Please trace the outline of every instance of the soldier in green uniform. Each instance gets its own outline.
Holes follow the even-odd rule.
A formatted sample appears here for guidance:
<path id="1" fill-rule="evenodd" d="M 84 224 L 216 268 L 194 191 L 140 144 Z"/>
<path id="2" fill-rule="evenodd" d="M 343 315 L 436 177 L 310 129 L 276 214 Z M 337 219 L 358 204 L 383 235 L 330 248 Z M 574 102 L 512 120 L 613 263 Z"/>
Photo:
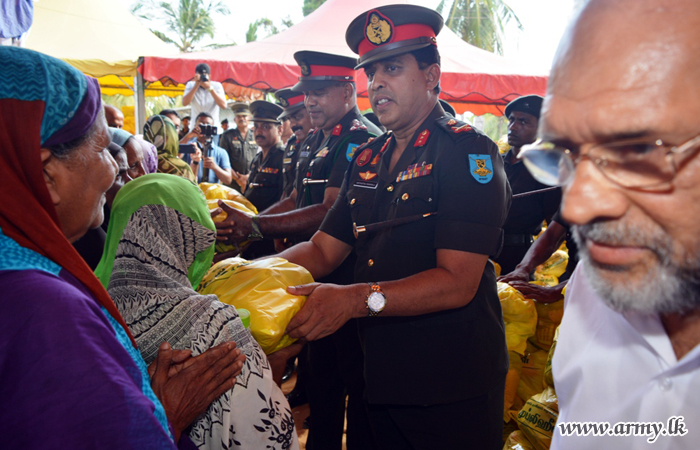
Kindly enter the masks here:
<path id="1" fill-rule="evenodd" d="M 281 197 L 283 185 L 283 169 L 284 147 L 280 139 L 282 128 L 278 117 L 283 111 L 282 107 L 270 102 L 260 100 L 252 103 L 250 107 L 253 115 L 253 131 L 256 143 L 261 148 L 252 161 L 244 195 L 259 211 L 263 211 L 278 201 Z M 258 239 L 245 250 L 243 256 L 250 259 L 275 253 L 273 240 L 269 238 L 264 239 Z"/>
<path id="2" fill-rule="evenodd" d="M 250 113 L 250 109 L 248 104 L 243 102 L 237 102 L 230 107 L 234 113 L 236 127 L 229 128 L 220 136 L 218 145 L 222 148 L 229 154 L 229 158 L 233 172 L 233 180 L 230 186 L 239 191 L 243 191 L 245 185 L 252 161 L 259 149 L 255 141 L 253 130 L 248 129 Z"/>
<path id="3" fill-rule="evenodd" d="M 366 397 L 370 422 L 382 449 L 501 449 L 502 441 L 503 392 L 508 365 L 504 328 L 493 265 L 487 259 L 500 251 L 511 194 L 497 146 L 481 132 L 445 113 L 438 100 L 441 69 L 436 37 L 443 25 L 442 17 L 433 10 L 411 5 L 393 5 L 366 11 L 352 22 L 345 36 L 351 49 L 359 54 L 359 66 L 366 72 L 371 106 L 388 132 L 356 149 L 337 199 L 314 238 L 284 251 L 280 256 L 306 267 L 318 280 L 339 265 L 354 250 L 357 255 L 353 284 L 343 286 L 318 283 L 289 289 L 291 293 L 308 295 L 305 305 L 288 326 L 289 336 L 316 340 L 332 333 L 353 317 L 358 319 L 365 360 Z"/>
<path id="4" fill-rule="evenodd" d="M 356 60 L 348 57 L 317 52 L 304 51 L 294 54 L 302 75 L 292 90 L 304 92 L 306 108 L 316 131 L 308 136 L 300 150 L 297 166 L 296 186 L 291 195 L 252 220 L 236 211 L 229 212 L 236 228 L 228 230 L 230 222 L 219 224 L 220 230 L 226 230 L 235 242 L 263 237 L 288 238 L 298 243 L 309 239 L 317 230 L 328 210 L 336 200 L 347 168 L 356 148 L 380 133 L 379 129 L 361 115 L 356 103 L 355 70 Z M 347 449 L 374 449 L 362 396 L 364 390 L 362 353 L 356 323 L 351 321 L 327 338 L 310 343 L 308 351 L 311 366 L 306 384 L 312 420 L 307 445 L 316 449 L 341 449 L 346 399 L 347 394 Z M 327 283 L 346 284 L 352 283 L 354 260 L 352 256 L 335 270 L 327 272 L 320 280 Z"/>

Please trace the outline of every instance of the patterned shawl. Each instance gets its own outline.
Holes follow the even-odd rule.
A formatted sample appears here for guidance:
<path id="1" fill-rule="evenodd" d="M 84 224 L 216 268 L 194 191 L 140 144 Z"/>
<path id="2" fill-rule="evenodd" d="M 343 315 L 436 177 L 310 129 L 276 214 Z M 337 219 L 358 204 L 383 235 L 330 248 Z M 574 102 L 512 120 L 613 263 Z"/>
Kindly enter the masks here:
<path id="1" fill-rule="evenodd" d="M 266 356 L 242 323 L 235 308 L 220 302 L 215 295 L 199 295 L 194 289 L 212 262 L 216 233 L 203 194 L 196 185 L 179 177 L 165 174 L 149 174 L 132 181 L 123 187 L 114 200 L 104 255 L 96 271 L 131 328 L 145 360 L 149 363 L 155 358 L 159 344 L 167 340 L 175 349 L 190 349 L 196 355 L 225 341 L 235 341 L 247 358 L 235 387 L 212 403 L 209 409 L 192 427 L 190 438 L 201 448 L 297 448 L 292 415 L 284 396 L 273 380 Z"/>
<path id="2" fill-rule="evenodd" d="M 30 50 L 3 46 L 0 51 L 2 82 L 0 86 L 0 146 L 2 153 L 0 160 L 0 192 L 7 193 L 0 204 L 0 228 L 5 235 L 20 246 L 39 254 L 69 272 L 80 281 L 119 324 L 128 332 L 126 325 L 112 301 L 87 264 L 64 236 L 44 178 L 39 149 L 70 142 L 86 134 L 102 112 L 101 98 L 97 80 L 86 76 L 62 61 Z M 10 254 L 4 253 L 1 258 L 11 258 Z"/>
<path id="3" fill-rule="evenodd" d="M 171 120 L 165 116 L 156 115 L 149 118 L 144 128 L 144 138 L 155 146 L 158 152 L 158 172 L 177 175 L 187 179 L 196 183 L 196 178 L 189 165 L 178 157 L 179 149 L 179 142 L 177 130 Z"/>

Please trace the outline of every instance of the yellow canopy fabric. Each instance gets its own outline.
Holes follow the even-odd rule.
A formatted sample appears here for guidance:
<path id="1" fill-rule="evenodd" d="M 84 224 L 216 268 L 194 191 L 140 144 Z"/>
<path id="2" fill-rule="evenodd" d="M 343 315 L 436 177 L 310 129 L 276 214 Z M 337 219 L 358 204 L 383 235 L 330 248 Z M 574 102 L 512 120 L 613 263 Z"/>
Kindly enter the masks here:
<path id="1" fill-rule="evenodd" d="M 108 75 L 103 77 L 98 78 L 101 88 L 102 94 L 110 96 L 118 94 L 128 96 L 133 95 L 133 77 L 129 76 L 125 77 L 121 77 L 114 75 Z M 159 81 L 156 82 L 146 82 L 146 87 L 144 91 L 146 97 L 151 97 L 165 95 L 171 98 L 176 97 L 183 94 L 185 84 L 174 85 L 176 84 L 164 85 Z M 79 65 L 75 67 L 80 69 Z"/>
<path id="2" fill-rule="evenodd" d="M 178 50 L 162 41 L 143 25 L 119 2 L 107 0 L 42 0 L 34 3 L 34 20 L 25 44 L 26 47 L 64 60 L 85 73 L 98 78 L 108 75 L 118 75 L 124 77 L 135 77 L 139 56 L 157 56 L 176 55 Z"/>

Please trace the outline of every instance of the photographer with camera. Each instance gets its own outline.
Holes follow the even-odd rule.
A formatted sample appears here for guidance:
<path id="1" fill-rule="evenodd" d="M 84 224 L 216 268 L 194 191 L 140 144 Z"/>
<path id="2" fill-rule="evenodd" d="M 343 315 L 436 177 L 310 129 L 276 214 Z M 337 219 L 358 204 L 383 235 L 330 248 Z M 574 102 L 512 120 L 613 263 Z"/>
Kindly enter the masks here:
<path id="1" fill-rule="evenodd" d="M 211 70 L 208 64 L 201 63 L 196 66 L 194 80 L 187 82 L 182 101 L 183 106 L 191 105 L 191 117 L 198 117 L 201 112 L 207 112 L 213 118 L 213 124 L 219 123 L 219 118 L 220 108 L 226 108 L 226 98 L 223 87 L 220 82 L 211 81 Z"/>
<path id="2" fill-rule="evenodd" d="M 197 176 L 197 183 L 204 182 L 230 184 L 232 180 L 232 171 L 228 155 L 226 152 L 213 141 L 213 137 L 217 135 L 217 127 L 213 125 L 215 123 L 211 115 L 206 112 L 200 112 L 196 119 L 195 126 L 192 131 L 187 135 L 192 138 L 187 142 L 195 147 L 193 153 L 184 155 L 183 160 L 188 161 L 192 170 Z"/>

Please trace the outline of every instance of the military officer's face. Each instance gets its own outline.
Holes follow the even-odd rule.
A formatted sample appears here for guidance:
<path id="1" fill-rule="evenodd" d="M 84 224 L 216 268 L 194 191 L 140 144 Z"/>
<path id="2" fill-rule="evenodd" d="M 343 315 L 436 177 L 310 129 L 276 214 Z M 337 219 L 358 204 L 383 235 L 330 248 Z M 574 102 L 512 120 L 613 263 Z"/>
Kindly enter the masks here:
<path id="1" fill-rule="evenodd" d="M 425 117 L 423 111 L 429 105 L 434 105 L 434 94 L 433 89 L 439 80 L 439 68 L 436 63 L 421 70 L 413 54 L 407 53 L 373 63 L 364 68 L 368 81 L 368 93 L 372 108 L 382 125 L 395 132 L 417 126 Z"/>
<path id="2" fill-rule="evenodd" d="M 305 105 L 309 114 L 311 123 L 315 127 L 320 128 L 325 131 L 332 129 L 342 118 L 346 113 L 348 109 L 348 103 L 351 96 L 347 95 L 347 91 L 352 89 L 347 82 L 339 85 L 328 86 L 322 89 L 304 92 L 305 96 Z"/>
<path id="3" fill-rule="evenodd" d="M 281 133 L 281 125 L 273 123 L 267 122 L 254 121 L 254 125 L 253 130 L 256 142 L 261 148 L 266 150 L 272 147 L 279 142 Z"/>
<path id="4" fill-rule="evenodd" d="M 291 128 L 296 137 L 297 142 L 302 142 L 307 136 L 312 126 L 311 123 L 310 117 L 308 113 L 305 108 L 301 108 L 296 112 L 289 116 Z"/>
<path id="5" fill-rule="evenodd" d="M 247 130 L 247 129 L 249 122 L 249 118 L 246 114 L 240 114 L 235 116 L 234 120 L 239 130 Z"/>

